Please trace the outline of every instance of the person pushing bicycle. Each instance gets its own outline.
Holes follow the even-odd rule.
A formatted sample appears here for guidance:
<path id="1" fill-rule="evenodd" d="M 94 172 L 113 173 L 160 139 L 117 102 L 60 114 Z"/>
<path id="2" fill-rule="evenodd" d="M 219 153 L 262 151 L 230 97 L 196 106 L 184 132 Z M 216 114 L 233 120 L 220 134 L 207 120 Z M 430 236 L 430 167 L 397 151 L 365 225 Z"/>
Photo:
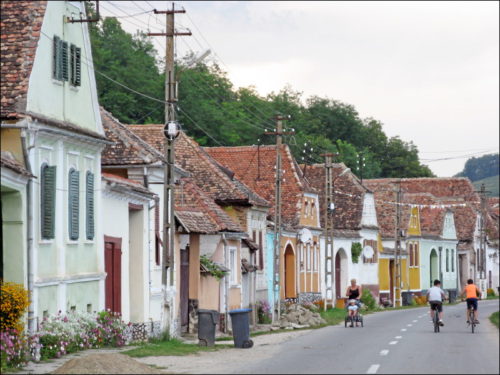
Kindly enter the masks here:
<path id="1" fill-rule="evenodd" d="M 430 313 L 431 321 L 433 321 L 433 310 L 437 310 L 439 314 L 439 322 L 438 322 L 440 326 L 444 326 L 442 319 L 443 315 L 443 311 L 442 304 L 446 297 L 444 291 L 440 288 L 441 284 L 439 280 L 436 279 L 433 284 L 435 285 L 428 290 L 426 295 L 430 305 Z"/>
<path id="2" fill-rule="evenodd" d="M 462 293 L 462 299 L 465 295 L 467 306 L 467 323 L 469 323 L 470 310 L 473 309 L 474 311 L 474 323 L 479 325 L 478 316 L 478 296 L 481 297 L 481 292 L 479 288 L 474 284 L 472 279 L 468 279 L 467 284 L 464 289 Z"/>

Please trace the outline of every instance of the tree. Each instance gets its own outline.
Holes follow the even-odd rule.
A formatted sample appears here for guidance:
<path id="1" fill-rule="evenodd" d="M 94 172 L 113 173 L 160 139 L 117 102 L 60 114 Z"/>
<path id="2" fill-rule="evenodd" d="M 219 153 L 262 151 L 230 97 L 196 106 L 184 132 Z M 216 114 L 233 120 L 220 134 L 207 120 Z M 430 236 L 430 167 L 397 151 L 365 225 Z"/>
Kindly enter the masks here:
<path id="1" fill-rule="evenodd" d="M 473 157 L 467 160 L 464 167 L 463 171 L 458 174 L 457 173 L 457 177 L 468 177 L 471 181 L 475 181 L 483 179 L 489 177 L 495 176 L 499 174 L 499 154 L 498 153 L 494 154 L 490 154 L 484 155 L 480 157 Z"/>

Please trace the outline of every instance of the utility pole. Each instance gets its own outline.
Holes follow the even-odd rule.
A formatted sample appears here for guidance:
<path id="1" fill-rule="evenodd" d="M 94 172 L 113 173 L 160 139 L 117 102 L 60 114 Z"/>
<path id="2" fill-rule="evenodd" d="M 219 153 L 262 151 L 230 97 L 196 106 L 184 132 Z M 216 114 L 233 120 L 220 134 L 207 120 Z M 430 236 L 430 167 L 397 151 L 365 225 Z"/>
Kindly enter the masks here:
<path id="1" fill-rule="evenodd" d="M 175 285 L 175 254 L 174 247 L 175 225 L 175 190 L 174 171 L 175 157 L 174 140 L 179 134 L 179 126 L 176 120 L 175 105 L 177 101 L 177 83 L 175 79 L 174 62 L 174 36 L 191 35 L 191 32 L 187 32 L 179 33 L 175 31 L 175 14 L 180 13 L 185 13 L 185 10 L 175 10 L 175 3 L 172 3 L 172 10 L 160 11 L 154 9 L 155 14 L 166 14 L 166 33 L 148 33 L 147 36 L 166 36 L 165 73 L 165 126 L 164 133 L 165 137 L 164 146 L 164 152 L 167 163 L 164 169 L 164 209 L 163 218 L 164 222 L 163 241 L 162 274 L 162 284 L 164 287 L 164 305 L 172 310 L 175 306 L 169 306 L 167 295 L 167 282 L 171 288 Z M 168 283 L 167 269 L 170 271 L 170 282 Z"/>
<path id="2" fill-rule="evenodd" d="M 325 239 L 325 287 L 324 310 L 327 311 L 328 297 L 330 294 L 332 307 L 334 307 L 335 296 L 334 291 L 334 257 L 333 234 L 334 228 L 333 224 L 334 204 L 332 172 L 333 162 L 333 158 L 339 154 L 328 153 L 320 155 L 325 157 L 325 208 L 324 221 L 325 227 L 324 231 Z M 330 279 L 330 285 L 328 282 Z"/>
<path id="3" fill-rule="evenodd" d="M 281 160 L 282 136 L 286 134 L 294 134 L 294 130 L 283 132 L 283 123 L 284 117 L 279 114 L 276 118 L 276 124 L 277 126 L 274 132 L 265 132 L 266 135 L 276 135 L 276 151 L 275 198 L 275 216 L 274 220 L 275 224 L 274 237 L 274 265 L 273 269 L 274 303 L 274 311 L 273 318 L 274 322 L 279 322 L 280 318 L 281 299 L 280 276 L 281 264 L 280 260 L 281 250 L 281 236 L 282 232 L 281 215 L 281 194 L 282 172 Z"/>
<path id="4" fill-rule="evenodd" d="M 479 263 L 477 259 L 476 261 L 478 263 L 476 267 L 479 272 L 479 279 L 482 280 L 486 279 L 486 224 L 487 202 L 487 194 L 490 191 L 486 191 L 484 183 L 482 184 L 480 189 L 478 192 L 480 196 L 480 236 L 479 259 Z M 481 290 L 485 289 L 481 282 Z"/>
<path id="5" fill-rule="evenodd" d="M 398 183 L 397 197 L 396 210 L 396 229 L 395 238 L 396 252 L 395 256 L 396 266 L 396 287 L 395 294 L 395 306 L 401 306 L 402 283 L 401 276 L 401 227 L 400 229 L 401 223 L 401 180 L 399 180 Z"/>

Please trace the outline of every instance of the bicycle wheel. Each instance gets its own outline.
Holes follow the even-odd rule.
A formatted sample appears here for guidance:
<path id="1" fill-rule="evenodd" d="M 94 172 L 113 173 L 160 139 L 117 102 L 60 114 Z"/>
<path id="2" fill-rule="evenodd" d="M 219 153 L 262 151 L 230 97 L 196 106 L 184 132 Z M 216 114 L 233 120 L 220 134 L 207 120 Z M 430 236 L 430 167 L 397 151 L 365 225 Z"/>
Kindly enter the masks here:
<path id="1" fill-rule="evenodd" d="M 439 324 L 439 314 L 437 309 L 435 309 L 434 320 L 434 332 L 437 333 L 440 331 Z"/>
<path id="2" fill-rule="evenodd" d="M 471 326 L 471 330 L 473 334 L 475 330 L 475 324 L 474 311 L 475 310 L 471 309 L 470 316 L 469 315 L 469 319 Z"/>

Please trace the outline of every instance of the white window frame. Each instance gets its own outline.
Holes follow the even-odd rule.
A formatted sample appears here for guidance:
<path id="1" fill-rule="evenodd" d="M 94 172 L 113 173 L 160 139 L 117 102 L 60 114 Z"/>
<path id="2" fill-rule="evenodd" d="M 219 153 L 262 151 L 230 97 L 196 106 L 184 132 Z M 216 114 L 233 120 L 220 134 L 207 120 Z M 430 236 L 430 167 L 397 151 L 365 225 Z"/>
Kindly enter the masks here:
<path id="1" fill-rule="evenodd" d="M 237 248 L 233 247 L 229 247 L 229 254 L 230 274 L 230 284 L 234 286 L 238 284 L 237 277 Z"/>

